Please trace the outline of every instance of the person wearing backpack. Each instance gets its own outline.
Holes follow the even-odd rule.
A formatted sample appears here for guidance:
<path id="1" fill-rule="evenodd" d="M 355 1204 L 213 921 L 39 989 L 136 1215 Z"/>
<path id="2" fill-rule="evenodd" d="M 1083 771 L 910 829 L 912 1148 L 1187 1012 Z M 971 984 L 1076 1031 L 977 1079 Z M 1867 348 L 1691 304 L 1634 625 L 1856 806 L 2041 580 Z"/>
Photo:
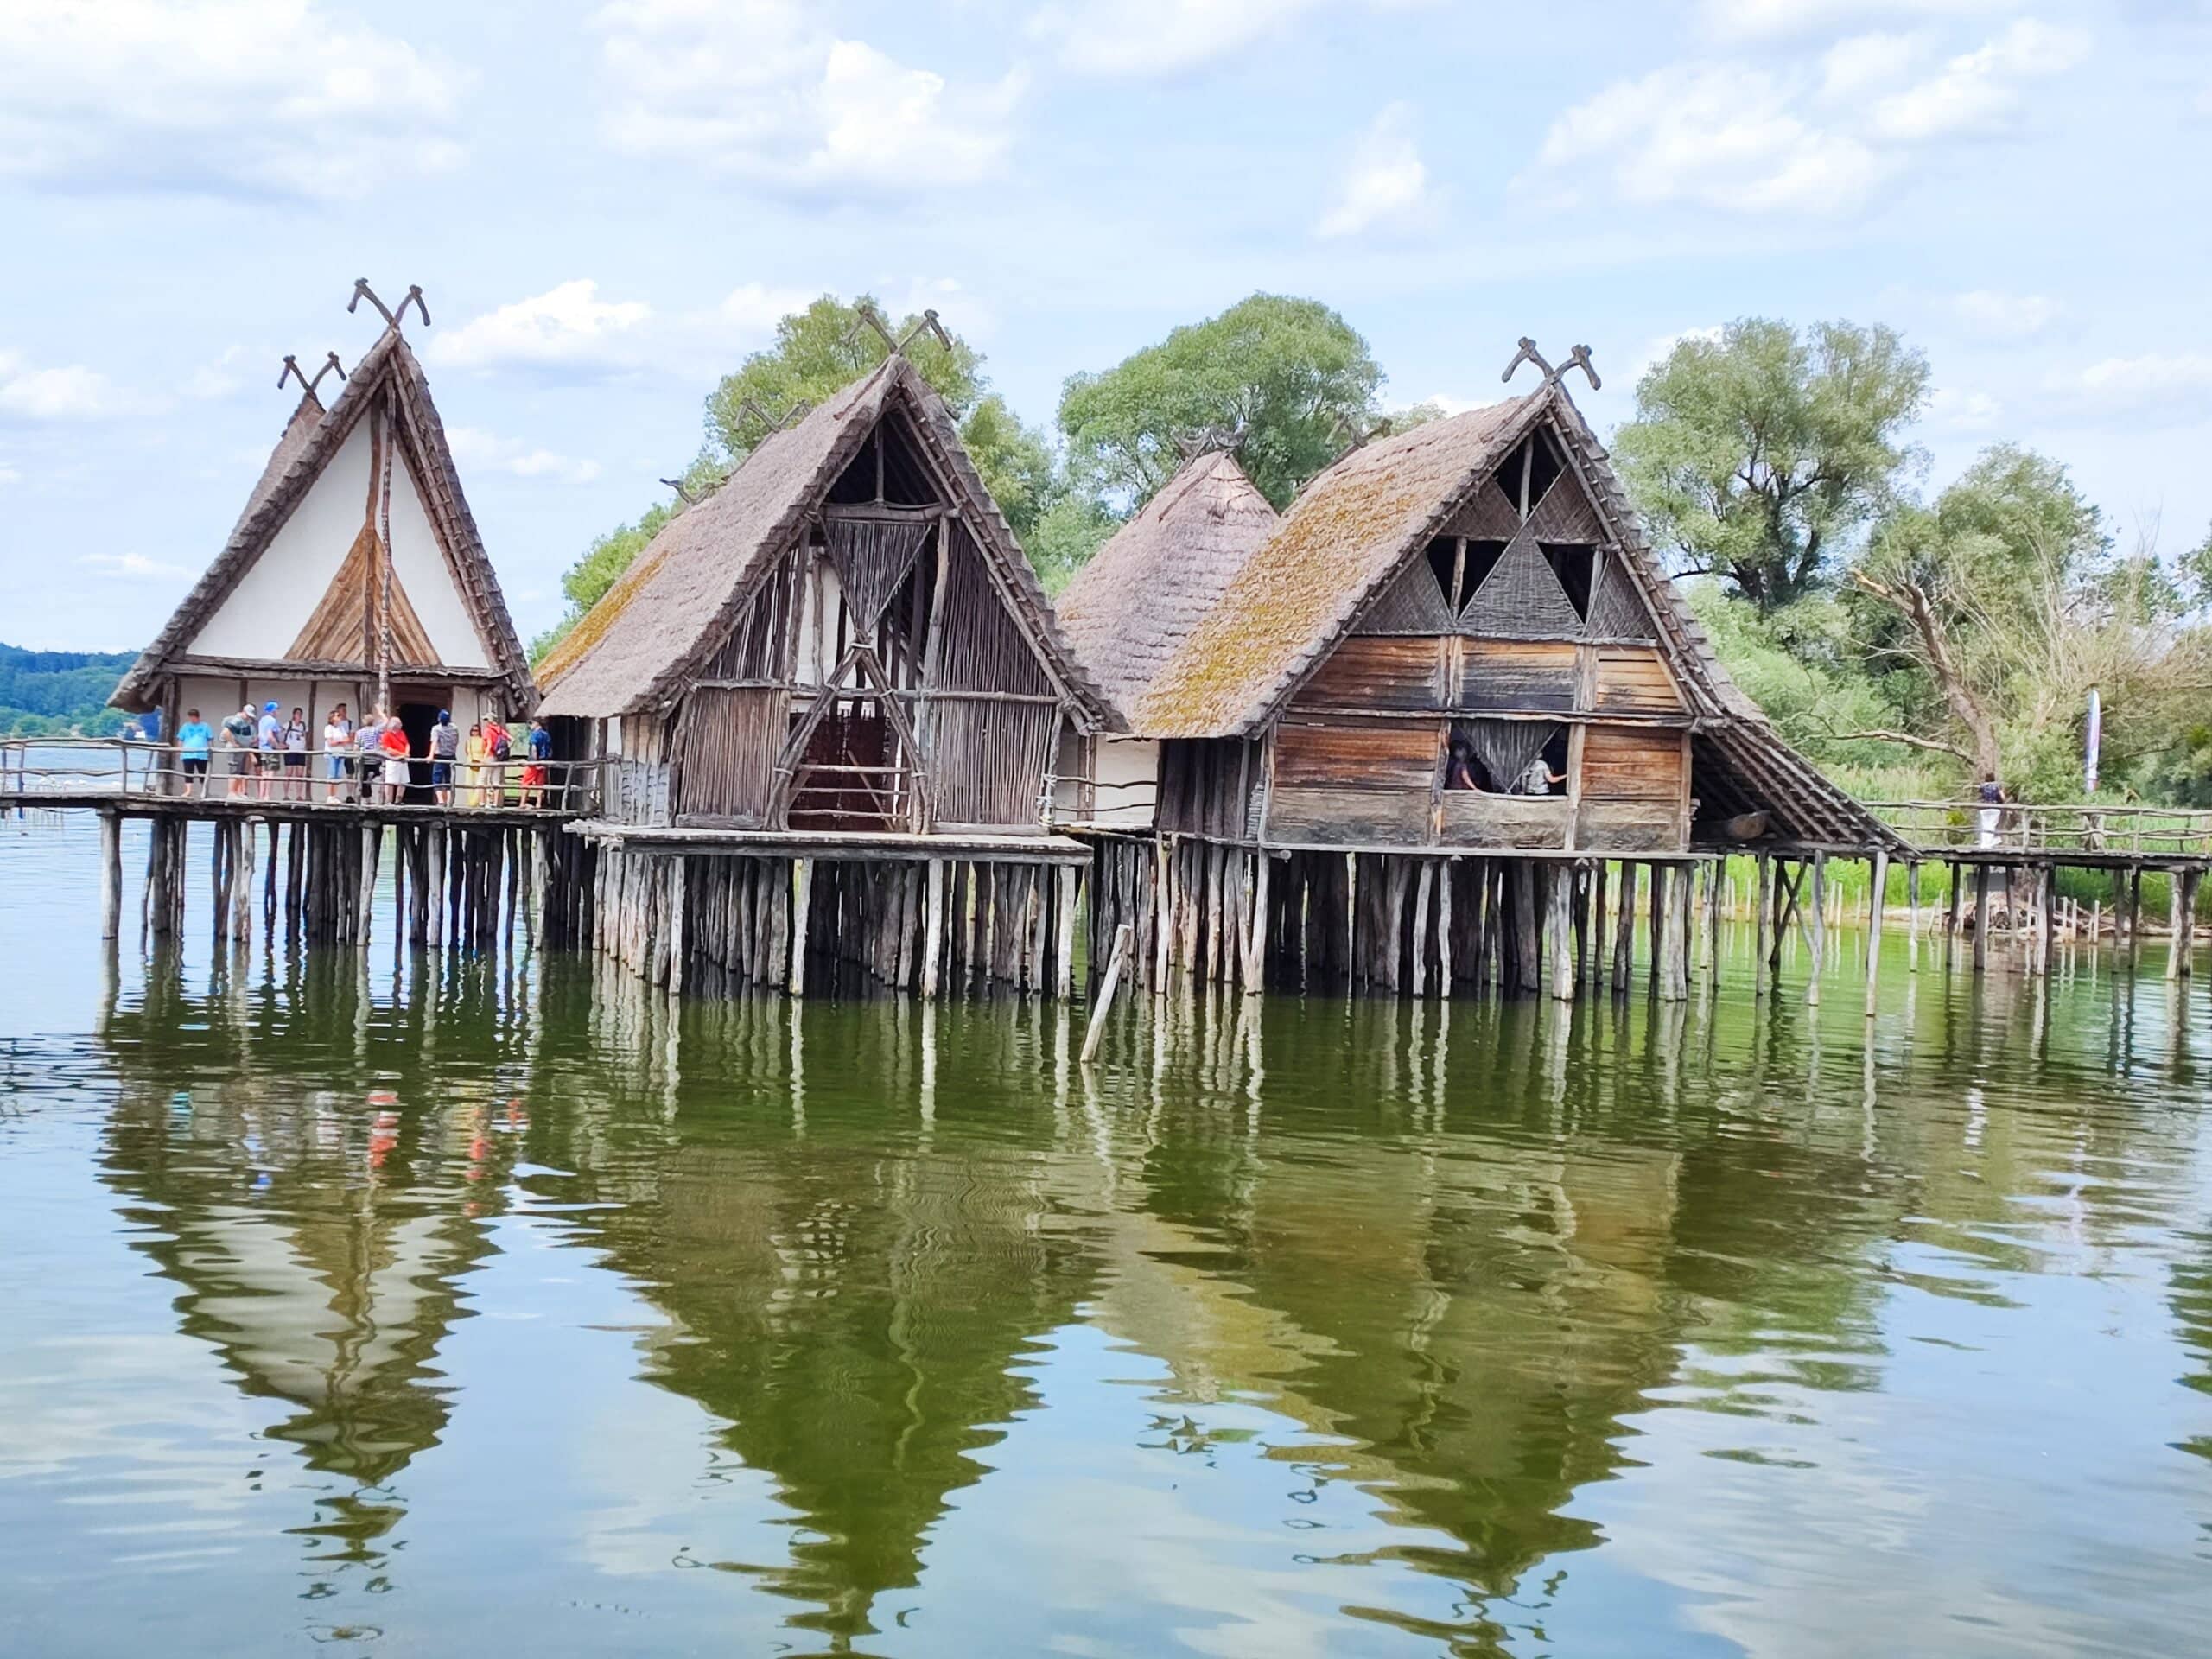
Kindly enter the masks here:
<path id="1" fill-rule="evenodd" d="M 487 787 L 485 797 L 487 805 L 502 806 L 506 803 L 505 782 L 505 766 L 512 755 L 512 740 L 499 715 L 494 713 L 484 721 L 484 734 L 486 754 L 485 772 Z"/>

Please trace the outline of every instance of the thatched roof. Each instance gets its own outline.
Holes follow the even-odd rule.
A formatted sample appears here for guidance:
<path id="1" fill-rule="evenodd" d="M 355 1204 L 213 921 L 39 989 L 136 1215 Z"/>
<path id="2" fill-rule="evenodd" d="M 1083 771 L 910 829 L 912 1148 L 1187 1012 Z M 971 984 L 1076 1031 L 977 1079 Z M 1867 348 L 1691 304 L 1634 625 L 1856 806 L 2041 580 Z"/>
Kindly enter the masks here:
<path id="1" fill-rule="evenodd" d="M 1351 452 L 1309 484 L 1269 539 L 1249 556 L 1130 711 L 1132 730 L 1156 737 L 1212 737 L 1249 734 L 1268 717 L 1283 692 L 1325 655 L 1374 592 L 1439 531 L 1470 490 L 1484 480 L 1544 410 L 1548 399 L 1538 393 L 1424 425 Z"/>
<path id="2" fill-rule="evenodd" d="M 1254 553 L 1281 523 L 1272 505 L 1227 452 L 1211 452 L 1192 460 L 1106 543 L 1078 573 L 1058 601 L 1058 619 L 1073 650 L 1118 708 L 1126 713 L 1168 663 Z"/>
<path id="3" fill-rule="evenodd" d="M 961 444 L 950 410 L 906 359 L 895 354 L 784 430 L 768 436 L 713 494 L 676 516 L 539 666 L 543 714 L 606 718 L 667 708 L 723 640 L 775 559 L 804 535 L 805 523 L 883 416 L 894 406 L 905 408 L 939 476 L 949 480 L 963 519 L 1000 588 L 1086 729 L 1113 725 L 1111 709 L 1067 646 L 1036 575 Z"/>
<path id="4" fill-rule="evenodd" d="M 1129 730 L 1158 739 L 1249 736 L 1267 723 L 1409 559 L 1418 556 L 1529 430 L 1548 421 L 1598 508 L 1605 537 L 1621 551 L 1687 696 L 1698 734 L 1700 785 L 1732 811 L 1768 810 L 1782 838 L 1836 846 L 1900 845 L 1894 835 L 1789 747 L 1728 674 L 1678 588 L 1660 566 L 1602 446 L 1564 391 L 1553 386 L 1426 425 L 1351 452 L 1309 484 L 1271 537 L 1245 559 L 1173 654 L 1128 702 Z"/>
<path id="5" fill-rule="evenodd" d="M 388 389 L 397 402 L 400 438 L 416 467 L 423 507 L 445 548 L 477 628 L 488 643 L 512 707 L 526 711 L 536 696 L 528 664 L 461 487 L 459 474 L 421 365 L 397 326 L 391 326 L 362 358 L 327 411 L 311 392 L 302 397 L 224 548 L 118 687 L 111 702 L 133 711 L 153 708 L 162 679 L 268 546 L 364 416 Z"/>

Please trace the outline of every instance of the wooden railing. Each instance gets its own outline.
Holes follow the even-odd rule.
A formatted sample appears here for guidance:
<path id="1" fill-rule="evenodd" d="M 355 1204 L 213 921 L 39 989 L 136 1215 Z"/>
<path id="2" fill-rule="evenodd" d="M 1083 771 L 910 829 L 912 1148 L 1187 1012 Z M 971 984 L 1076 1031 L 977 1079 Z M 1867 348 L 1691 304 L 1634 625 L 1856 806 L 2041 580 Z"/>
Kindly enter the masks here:
<path id="1" fill-rule="evenodd" d="M 22 807 L 103 797 L 225 799 L 273 805 L 370 804 L 430 809 L 495 807 L 588 815 L 598 810 L 606 760 L 550 760 L 535 763 L 519 753 L 504 761 L 453 761 L 448 805 L 430 800 L 433 761 L 427 755 L 408 755 L 409 781 L 392 799 L 380 779 L 384 754 L 328 750 L 278 751 L 214 748 L 204 767 L 188 763 L 175 745 L 128 739 L 29 738 L 0 740 L 0 805 Z M 347 763 L 344 775 L 333 778 L 329 760 Z M 542 769 L 542 780 L 531 776 L 533 766 Z"/>
<path id="2" fill-rule="evenodd" d="M 1976 799 L 1956 802 L 1868 802 L 1866 805 L 1907 840 L 1927 850 L 2005 851 L 2044 855 L 2068 853 L 2154 860 L 2161 856 L 2184 859 L 2212 857 L 2212 810 L 2151 807 L 2014 804 L 1990 806 Z"/>

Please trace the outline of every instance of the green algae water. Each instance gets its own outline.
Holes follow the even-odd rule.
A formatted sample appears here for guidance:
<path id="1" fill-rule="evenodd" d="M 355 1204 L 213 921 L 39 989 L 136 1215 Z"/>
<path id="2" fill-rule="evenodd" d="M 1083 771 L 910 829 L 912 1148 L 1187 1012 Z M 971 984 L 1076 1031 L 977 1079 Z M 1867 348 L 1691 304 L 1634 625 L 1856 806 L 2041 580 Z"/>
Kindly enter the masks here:
<path id="1" fill-rule="evenodd" d="M 1798 959 L 1779 998 L 1753 1001 L 1745 938 L 1731 938 L 1717 991 L 1685 1006 L 1192 998 L 1118 1009 L 1096 1070 L 1076 1067 L 1082 1013 L 1027 1001 L 671 1003 L 583 959 L 339 953 L 239 963 L 207 940 L 201 883 L 180 955 L 101 948 L 92 821 L 0 823 L 0 1651 L 25 1655 L 466 1654 L 1986 1655 L 2201 1652 L 2212 1591 L 2212 989 L 2116 976 L 2110 954 L 2074 950 L 2047 982 L 1999 969 L 1980 983 L 1891 940 L 1871 1024 L 1849 934 L 1815 1010 Z"/>

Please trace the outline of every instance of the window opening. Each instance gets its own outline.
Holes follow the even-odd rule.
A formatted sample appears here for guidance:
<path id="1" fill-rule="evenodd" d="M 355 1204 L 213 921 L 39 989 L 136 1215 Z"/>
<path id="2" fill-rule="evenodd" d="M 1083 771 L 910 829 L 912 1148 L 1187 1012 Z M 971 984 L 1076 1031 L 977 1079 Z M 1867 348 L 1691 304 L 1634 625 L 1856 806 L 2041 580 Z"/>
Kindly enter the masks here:
<path id="1" fill-rule="evenodd" d="M 1590 613 L 1594 574 L 1594 549 L 1586 545 L 1544 543 L 1540 547 L 1579 620 L 1587 622 Z"/>

